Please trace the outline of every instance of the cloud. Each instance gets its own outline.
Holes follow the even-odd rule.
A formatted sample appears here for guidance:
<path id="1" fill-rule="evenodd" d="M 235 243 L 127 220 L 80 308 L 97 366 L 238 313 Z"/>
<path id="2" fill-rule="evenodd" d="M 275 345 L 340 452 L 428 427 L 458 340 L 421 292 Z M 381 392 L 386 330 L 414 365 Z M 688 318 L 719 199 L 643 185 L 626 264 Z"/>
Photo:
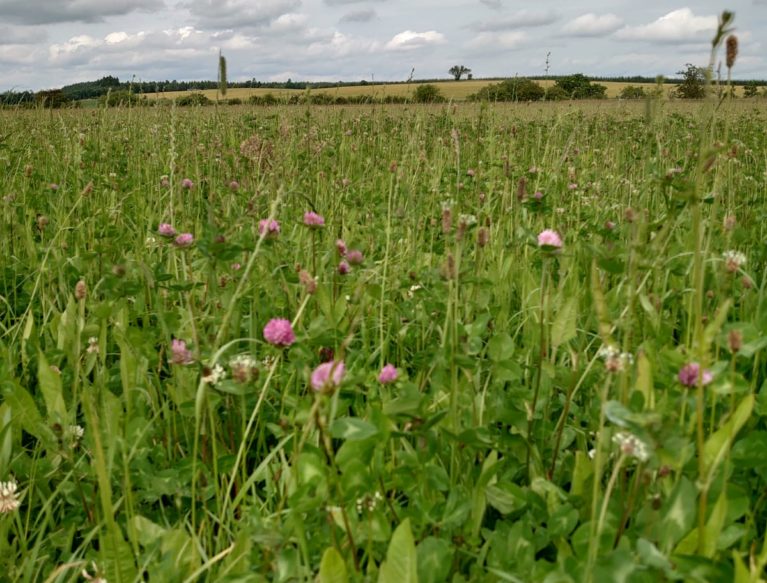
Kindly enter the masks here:
<path id="1" fill-rule="evenodd" d="M 197 20 L 200 25 L 213 28 L 234 28 L 262 26 L 267 24 L 283 15 L 291 13 L 300 6 L 302 0 L 189 0 L 180 5 L 188 10 Z"/>
<path id="2" fill-rule="evenodd" d="M 495 10 L 499 10 L 502 6 L 502 1 L 500 0 L 479 0 L 481 4 L 482 4 L 491 9 Z"/>
<path id="3" fill-rule="evenodd" d="M 9 22 L 25 24 L 48 24 L 77 21 L 84 22 L 98 22 L 103 21 L 105 17 L 123 15 L 139 10 L 146 11 L 155 11 L 164 8 L 164 0 L 11 0 L 0 0 L 0 18 Z"/>
<path id="4" fill-rule="evenodd" d="M 376 18 L 377 14 L 375 10 L 371 9 L 361 9 L 352 11 L 345 14 L 340 18 L 340 22 L 361 23 L 365 22 L 369 22 Z"/>
<path id="5" fill-rule="evenodd" d="M 340 6 L 358 3 L 366 1 L 367 0 L 324 0 L 325 4 L 332 6 Z M 384 1 L 382 0 L 376 0 L 379 1 Z"/>
<path id="6" fill-rule="evenodd" d="M 536 13 L 525 11 L 520 11 L 508 18 L 504 19 L 496 19 L 479 22 L 475 22 L 469 25 L 469 28 L 477 32 L 493 32 L 517 29 L 522 28 L 528 28 L 548 25 L 554 22 L 558 19 L 557 15 L 553 12 L 542 12 Z"/>
<path id="7" fill-rule="evenodd" d="M 47 39 L 47 34 L 41 28 L 35 27 L 16 27 L 0 26 L 0 45 L 27 45 L 36 44 Z"/>
<path id="8" fill-rule="evenodd" d="M 507 50 L 518 48 L 528 40 L 528 34 L 523 31 L 512 31 L 508 32 L 482 32 L 467 43 L 467 47 L 479 53 L 496 52 L 500 49 Z"/>
<path id="9" fill-rule="evenodd" d="M 668 13 L 649 24 L 637 26 L 626 26 L 617 31 L 615 35 L 618 39 L 679 44 L 704 41 L 709 39 L 715 31 L 718 23 L 716 16 L 695 16 L 690 8 L 685 7 Z"/>
<path id="10" fill-rule="evenodd" d="M 447 41 L 443 34 L 436 31 L 417 32 L 406 30 L 394 36 L 385 46 L 386 50 L 397 51 L 404 51 L 417 49 L 432 45 L 443 44 Z"/>
<path id="11" fill-rule="evenodd" d="M 616 15 L 612 14 L 597 15 L 593 13 L 587 13 L 578 17 L 564 25 L 562 32 L 569 36 L 588 37 L 595 37 L 604 36 L 617 30 L 623 24 L 623 20 Z"/>
<path id="12" fill-rule="evenodd" d="M 368 53 L 380 49 L 380 43 L 374 40 L 349 36 L 339 32 L 334 32 L 329 38 L 314 42 L 307 47 L 307 54 L 314 56 L 325 56 L 337 58 Z"/>

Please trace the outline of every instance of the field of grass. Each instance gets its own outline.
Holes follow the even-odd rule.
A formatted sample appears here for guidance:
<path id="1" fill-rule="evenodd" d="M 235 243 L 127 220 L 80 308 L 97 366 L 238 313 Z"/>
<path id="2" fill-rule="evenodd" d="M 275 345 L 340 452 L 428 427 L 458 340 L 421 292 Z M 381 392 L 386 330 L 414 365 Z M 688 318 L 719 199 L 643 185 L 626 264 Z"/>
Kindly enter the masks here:
<path id="1" fill-rule="evenodd" d="M 0 570 L 7 581 L 64 583 L 101 577 L 111 582 L 379 581 L 384 583 L 462 581 L 761 581 L 767 564 L 767 360 L 767 199 L 767 135 L 762 101 L 626 103 L 414 106 L 159 108 L 0 112 L 0 395 Z"/>
<path id="2" fill-rule="evenodd" d="M 356 86 L 348 86 L 330 89 L 320 89 L 312 90 L 312 94 L 326 94 L 335 97 L 347 97 L 370 96 L 376 99 L 383 99 L 388 96 L 405 97 L 411 97 L 420 83 L 406 84 L 372 84 Z M 447 100 L 463 101 L 484 87 L 499 82 L 484 80 L 464 80 L 460 81 L 442 81 L 433 83 Z M 270 94 L 278 98 L 284 99 L 294 95 L 301 95 L 307 92 L 301 89 L 233 88 L 227 91 L 226 99 L 237 98 L 244 101 L 251 96 L 262 96 Z M 598 82 L 608 88 L 606 94 L 608 98 L 617 98 L 625 86 L 643 87 L 648 93 L 656 88 L 656 83 L 636 83 Z M 212 89 L 197 91 L 178 91 L 146 94 L 147 99 L 156 99 L 160 98 L 173 99 L 191 93 L 202 93 L 212 100 L 216 99 L 217 91 Z M 545 88 L 554 85 L 554 81 L 542 80 L 536 82 Z M 735 95 L 742 96 L 743 90 L 742 86 L 735 86 Z M 664 93 L 674 90 L 674 85 L 664 85 Z"/>

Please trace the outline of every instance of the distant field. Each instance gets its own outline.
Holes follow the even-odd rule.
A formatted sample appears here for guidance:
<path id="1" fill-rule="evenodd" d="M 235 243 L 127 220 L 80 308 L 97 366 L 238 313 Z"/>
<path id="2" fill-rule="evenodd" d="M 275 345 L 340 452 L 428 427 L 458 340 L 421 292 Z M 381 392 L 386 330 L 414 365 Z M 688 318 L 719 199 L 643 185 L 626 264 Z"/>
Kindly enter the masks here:
<path id="1" fill-rule="evenodd" d="M 370 95 L 380 99 L 389 96 L 409 96 L 421 83 L 409 84 L 374 84 L 312 90 L 312 94 L 324 94 L 347 97 L 366 95 Z M 464 100 L 484 87 L 499 82 L 484 80 L 467 80 L 465 81 L 447 81 L 435 82 L 446 98 L 454 100 Z M 254 95 L 262 96 L 270 93 L 276 97 L 286 97 L 292 94 L 301 94 L 307 91 L 302 89 L 241 88 L 228 89 L 225 99 L 236 98 L 244 100 Z M 629 85 L 644 87 L 646 91 L 655 88 L 655 83 L 599 82 L 607 87 L 607 98 L 614 98 L 618 96 L 623 88 Z M 193 91 L 179 91 L 144 94 L 150 99 L 162 98 L 173 99 L 182 95 L 192 93 L 202 93 L 211 99 L 216 99 L 216 90 L 212 89 Z M 554 81 L 545 81 L 538 81 L 541 86 L 546 87 L 553 85 Z M 666 93 L 674 89 L 674 85 L 663 85 Z M 736 86 L 736 94 L 742 94 L 742 86 Z"/>

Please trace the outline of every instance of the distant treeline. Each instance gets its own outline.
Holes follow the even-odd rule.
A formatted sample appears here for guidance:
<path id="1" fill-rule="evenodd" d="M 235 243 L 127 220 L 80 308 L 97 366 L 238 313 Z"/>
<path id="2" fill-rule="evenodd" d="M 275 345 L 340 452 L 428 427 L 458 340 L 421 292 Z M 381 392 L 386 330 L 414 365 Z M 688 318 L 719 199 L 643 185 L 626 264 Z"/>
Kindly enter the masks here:
<path id="1" fill-rule="evenodd" d="M 116 76 L 107 76 L 97 80 L 70 84 L 61 88 L 36 92 L 28 91 L 7 91 L 0 94 L 0 106 L 21 106 L 44 105 L 50 107 L 60 107 L 73 102 L 91 99 L 106 99 L 107 94 L 130 95 L 184 91 L 199 91 L 207 89 L 216 89 L 218 85 L 216 81 L 137 81 L 121 82 Z M 271 82 L 259 81 L 254 78 L 246 81 L 228 83 L 228 88 L 255 88 L 309 90 L 372 85 L 392 85 L 434 83 L 445 81 L 444 79 L 421 79 L 412 81 L 378 82 L 369 82 L 365 80 L 344 82 L 315 82 L 299 81 Z M 586 78 L 591 81 L 614 82 L 629 84 L 658 83 L 658 78 L 641 76 L 621 76 L 617 77 L 595 76 L 586 76 L 578 74 L 577 77 Z M 560 83 L 574 75 L 550 76 L 531 76 L 526 79 L 537 81 L 548 80 Z M 767 86 L 767 80 L 737 80 L 736 84 L 757 87 Z M 664 84 L 678 84 L 680 79 L 672 78 L 659 78 Z M 504 81 L 510 78 L 485 78 L 481 81 Z"/>

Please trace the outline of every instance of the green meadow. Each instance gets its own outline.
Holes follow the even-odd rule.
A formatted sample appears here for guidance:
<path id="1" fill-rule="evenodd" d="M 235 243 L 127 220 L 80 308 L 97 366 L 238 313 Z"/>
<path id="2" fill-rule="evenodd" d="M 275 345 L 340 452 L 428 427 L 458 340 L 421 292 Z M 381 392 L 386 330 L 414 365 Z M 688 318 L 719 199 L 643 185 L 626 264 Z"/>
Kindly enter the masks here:
<path id="1" fill-rule="evenodd" d="M 0 572 L 7 581 L 309 582 L 762 581 L 767 563 L 767 362 L 767 250 L 767 107 L 762 100 L 713 99 L 690 103 L 656 100 L 514 104 L 116 108 L 0 111 Z"/>

